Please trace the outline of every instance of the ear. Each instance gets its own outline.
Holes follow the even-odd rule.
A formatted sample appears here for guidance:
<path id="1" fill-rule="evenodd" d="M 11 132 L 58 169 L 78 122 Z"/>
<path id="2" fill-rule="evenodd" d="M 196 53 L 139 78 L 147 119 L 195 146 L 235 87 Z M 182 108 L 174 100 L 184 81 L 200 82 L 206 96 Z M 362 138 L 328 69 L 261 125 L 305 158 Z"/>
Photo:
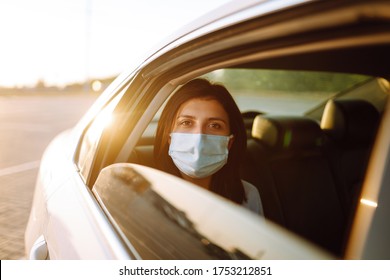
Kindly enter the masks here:
<path id="1" fill-rule="evenodd" d="M 232 146 L 234 141 L 234 135 L 231 135 L 229 141 L 228 145 L 228 149 L 229 151 Z"/>

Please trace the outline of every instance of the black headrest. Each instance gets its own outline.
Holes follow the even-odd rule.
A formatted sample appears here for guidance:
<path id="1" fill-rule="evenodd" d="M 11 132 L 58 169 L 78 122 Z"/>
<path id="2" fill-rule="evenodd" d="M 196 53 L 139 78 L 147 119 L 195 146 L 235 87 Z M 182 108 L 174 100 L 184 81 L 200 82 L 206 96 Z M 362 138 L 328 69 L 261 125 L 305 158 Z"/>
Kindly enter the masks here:
<path id="1" fill-rule="evenodd" d="M 329 100 L 325 107 L 321 122 L 321 128 L 336 141 L 341 142 L 345 144 L 364 145 L 371 143 L 379 122 L 380 116 L 378 111 L 372 104 L 367 101 L 361 100 Z"/>
<path id="2" fill-rule="evenodd" d="M 266 116 L 259 115 L 255 118 L 252 130 L 252 137 L 264 143 L 268 146 L 277 149 L 302 149 L 320 147 L 324 144 L 324 134 L 317 122 L 311 119 L 302 117 Z"/>

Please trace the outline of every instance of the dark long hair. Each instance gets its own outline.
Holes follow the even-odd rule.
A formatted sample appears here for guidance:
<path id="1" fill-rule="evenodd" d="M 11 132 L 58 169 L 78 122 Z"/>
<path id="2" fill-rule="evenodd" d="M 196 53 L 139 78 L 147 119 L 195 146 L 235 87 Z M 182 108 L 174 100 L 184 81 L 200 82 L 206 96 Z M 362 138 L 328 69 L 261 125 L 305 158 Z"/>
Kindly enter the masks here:
<path id="1" fill-rule="evenodd" d="M 234 100 L 228 91 L 224 86 L 217 84 L 212 84 L 207 80 L 198 78 L 191 81 L 181 87 L 169 100 L 161 115 L 157 129 L 154 153 L 157 167 L 161 170 L 180 177 L 181 176 L 179 171 L 168 154 L 169 146 L 169 138 L 172 131 L 177 112 L 182 104 L 191 99 L 210 99 L 218 101 L 223 107 L 228 114 L 231 133 L 234 135 L 234 140 L 229 152 L 227 164 L 212 176 L 210 190 L 227 198 L 235 202 L 240 203 L 246 200 L 244 188 L 240 176 L 240 167 L 241 161 L 246 149 L 246 132 L 241 113 Z"/>

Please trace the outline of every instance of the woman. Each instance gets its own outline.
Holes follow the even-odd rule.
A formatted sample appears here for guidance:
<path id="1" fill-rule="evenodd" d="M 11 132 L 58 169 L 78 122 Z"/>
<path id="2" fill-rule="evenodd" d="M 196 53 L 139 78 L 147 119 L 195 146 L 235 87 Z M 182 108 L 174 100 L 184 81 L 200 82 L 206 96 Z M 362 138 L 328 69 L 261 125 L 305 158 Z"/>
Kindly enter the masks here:
<path id="1" fill-rule="evenodd" d="M 260 197 L 257 189 L 249 183 L 242 180 L 239 175 L 241 156 L 245 153 L 246 145 L 246 132 L 241 114 L 233 98 L 224 86 L 213 84 L 204 79 L 194 79 L 183 86 L 171 97 L 162 113 L 157 130 L 154 154 L 158 169 L 173 174 L 225 197 L 263 215 Z"/>

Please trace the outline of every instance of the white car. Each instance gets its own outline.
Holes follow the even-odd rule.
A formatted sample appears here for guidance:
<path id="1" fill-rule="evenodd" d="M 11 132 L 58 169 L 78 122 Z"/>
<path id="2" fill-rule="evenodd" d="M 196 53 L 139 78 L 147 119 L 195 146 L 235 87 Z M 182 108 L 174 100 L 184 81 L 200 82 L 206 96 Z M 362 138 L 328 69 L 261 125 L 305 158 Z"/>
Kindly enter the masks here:
<path id="1" fill-rule="evenodd" d="M 178 32 L 137 65 L 121 75 L 109 86 L 76 127 L 57 136 L 43 154 L 31 212 L 25 235 L 26 258 L 33 259 L 390 259 L 390 113 L 389 109 L 390 47 L 390 1 L 362 0 L 319 1 L 287 0 L 263 1 L 245 0 L 233 2 L 203 17 Z M 242 177 L 258 188 L 264 209 L 264 218 L 213 193 L 154 168 L 153 139 L 160 112 L 166 101 L 179 87 L 198 76 L 223 83 L 234 97 L 242 113 L 248 133 L 247 153 L 242 166 Z"/>

